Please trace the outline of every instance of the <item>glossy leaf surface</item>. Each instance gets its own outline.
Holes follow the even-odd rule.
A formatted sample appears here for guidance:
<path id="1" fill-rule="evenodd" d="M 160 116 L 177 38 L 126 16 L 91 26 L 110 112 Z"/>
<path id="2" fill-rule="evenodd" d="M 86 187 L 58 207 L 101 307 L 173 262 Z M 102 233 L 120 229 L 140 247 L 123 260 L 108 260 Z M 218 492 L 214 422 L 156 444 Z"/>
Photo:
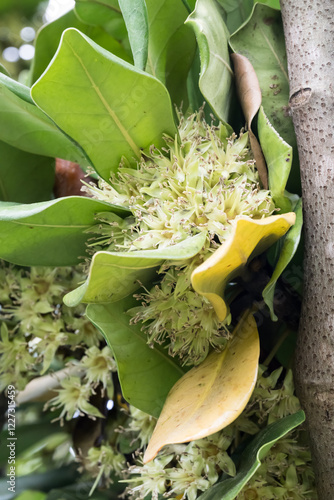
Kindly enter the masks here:
<path id="1" fill-rule="evenodd" d="M 89 237 L 84 231 L 95 224 L 94 213 L 109 210 L 117 213 L 117 209 L 105 203 L 88 198 L 80 197 L 68 197 L 44 202 L 24 205 L 0 202 L 0 258 L 16 264 L 27 266 L 40 265 L 53 266 L 76 265 L 85 254 L 86 250 L 86 241 Z"/>
<path id="2" fill-rule="evenodd" d="M 285 194 L 286 186 L 291 169 L 292 159 L 292 147 L 284 141 L 273 127 L 266 116 L 261 106 L 258 116 L 258 133 L 263 153 L 267 162 L 269 179 L 269 187 L 276 206 L 280 208 L 282 212 L 287 212 L 291 210 L 291 203 L 289 199 Z"/>
<path id="3" fill-rule="evenodd" d="M 141 283 L 145 284 L 149 282 L 156 274 L 157 267 L 167 260 L 183 261 L 194 256 L 200 251 L 204 244 L 206 236 L 204 232 L 165 249 L 125 252 L 97 252 L 93 257 L 88 278 L 86 282 L 80 287 L 67 294 L 64 299 L 65 304 L 72 307 L 81 302 L 89 303 L 110 302 L 115 302 L 131 294 L 141 286 Z"/>
<path id="4" fill-rule="evenodd" d="M 127 29 L 133 56 L 135 66 L 144 71 L 148 53 L 148 20 L 146 4 L 144 0 L 119 0 L 119 3 Z"/>
<path id="5" fill-rule="evenodd" d="M 199 496 L 199 500 L 234 500 L 242 489 L 255 473 L 261 464 L 261 460 L 266 456 L 270 449 L 276 442 L 302 423 L 306 419 L 303 410 L 296 413 L 283 418 L 272 424 L 260 431 L 247 447 L 245 448 L 240 466 L 235 477 L 227 479 L 217 483 L 204 493 Z"/>
<path id="6" fill-rule="evenodd" d="M 300 240 L 303 222 L 302 203 L 301 198 L 295 207 L 296 221 L 293 227 L 288 232 L 286 236 L 281 250 L 280 255 L 272 276 L 270 280 L 264 289 L 262 294 L 265 302 L 270 310 L 272 320 L 276 322 L 277 318 L 274 312 L 274 307 L 273 302 L 276 282 L 287 266 L 295 254 L 299 244 Z"/>
<path id="7" fill-rule="evenodd" d="M 89 23 L 83 22 L 76 16 L 74 11 L 72 10 L 54 21 L 43 26 L 37 35 L 35 43 L 35 56 L 33 60 L 31 72 L 31 85 L 40 77 L 47 67 L 57 50 L 63 31 L 70 27 L 78 29 L 104 48 L 110 51 L 119 57 L 123 58 L 131 63 L 131 57 L 121 43 L 99 26 L 94 26 Z M 125 24 L 119 11 L 117 17 L 123 25 Z M 104 16 L 102 21 L 106 22 L 106 17 Z M 92 20 L 92 15 L 89 19 Z"/>
<path id="8" fill-rule="evenodd" d="M 166 133 L 172 136 L 176 133 L 169 96 L 164 86 L 156 79 L 140 71 L 104 50 L 75 29 L 69 29 L 64 32 L 57 54 L 48 69 L 32 88 L 32 96 L 35 101 L 65 132 L 82 146 L 98 173 L 108 181 L 111 171 L 116 171 L 123 156 L 132 164 L 140 158 L 142 150 L 147 150 L 153 143 L 157 148 L 163 145 L 162 134 Z"/>
<path id="9" fill-rule="evenodd" d="M 0 122 L 0 140 L 20 149 L 27 152 L 51 157 L 60 157 L 74 161 L 81 161 L 83 157 L 81 152 L 52 122 L 32 101 L 30 97 L 30 90 L 23 85 L 19 84 L 7 76 L 0 74 L 0 113 L 2 118 Z"/>
<path id="10" fill-rule="evenodd" d="M 193 368 L 180 379 L 172 389 L 168 396 L 149 443 L 144 456 L 144 463 L 153 460 L 160 449 L 166 445 L 187 442 L 200 439 L 214 433 L 230 424 L 238 417 L 245 407 L 253 391 L 257 377 L 259 353 L 259 338 L 256 323 L 252 313 L 242 318 L 234 331 L 232 340 L 228 344 L 225 350 L 221 353 L 213 352 L 198 366 Z"/>
<path id="11" fill-rule="evenodd" d="M 254 4 L 253 0 L 218 0 L 225 13 L 225 21 L 228 29 L 231 34 L 240 27 L 241 24 L 248 18 L 251 13 Z"/>
<path id="12" fill-rule="evenodd" d="M 163 406 L 166 396 L 171 388 L 184 373 L 171 357 L 167 355 L 167 351 L 150 348 L 147 343 L 147 337 L 141 330 L 141 325 L 129 325 L 130 317 L 125 312 L 135 304 L 132 298 L 110 304 L 89 304 L 86 315 L 101 332 L 112 350 L 116 360 L 118 372 L 124 398 L 131 404 L 149 414 L 158 417 Z"/>
<path id="13" fill-rule="evenodd" d="M 226 318 L 229 312 L 229 308 L 224 299 L 224 291 L 227 283 L 232 279 L 242 273 L 243 269 L 251 259 L 268 249 L 274 243 L 286 233 L 290 227 L 295 221 L 295 213 L 290 213 L 277 216 L 272 216 L 262 219 L 257 220 L 242 216 L 234 220 L 234 229 L 230 236 L 206 261 L 193 271 L 191 279 L 193 288 L 199 293 L 203 295 L 209 299 L 213 306 L 219 319 L 222 321 Z"/>
<path id="14" fill-rule="evenodd" d="M 148 14 L 149 30 L 149 35 L 148 58 L 146 69 L 149 73 L 153 75 L 166 85 L 171 97 L 172 103 L 180 106 L 182 101 L 185 108 L 188 100 L 186 83 L 187 77 L 196 49 L 196 42 L 194 34 L 189 26 L 184 25 L 188 12 L 182 1 L 176 0 L 146 0 Z"/>
<path id="15" fill-rule="evenodd" d="M 218 3 L 214 0 L 198 0 L 194 12 L 188 17 L 187 21 L 193 28 L 196 36 L 201 58 L 201 69 L 199 83 L 200 90 L 212 109 L 219 119 L 225 122 L 228 121 L 228 112 L 230 104 L 231 89 L 233 74 L 230 64 L 230 60 L 228 46 L 228 38 L 229 34 L 223 19 L 223 13 Z"/>
<path id="16" fill-rule="evenodd" d="M 30 203 L 47 200 L 51 199 L 54 180 L 54 171 L 55 163 L 54 159 L 38 155 L 31 154 L 11 146 L 4 142 L 0 141 L 0 201 L 6 201 L 24 203 Z"/>
<path id="17" fill-rule="evenodd" d="M 127 37 L 127 32 L 126 27 L 118 1 L 119 0 L 76 0 L 75 5 L 75 12 L 78 18 L 83 22 L 89 25 L 98 26 L 103 26 L 106 31 L 111 34 L 119 40 L 122 40 Z"/>

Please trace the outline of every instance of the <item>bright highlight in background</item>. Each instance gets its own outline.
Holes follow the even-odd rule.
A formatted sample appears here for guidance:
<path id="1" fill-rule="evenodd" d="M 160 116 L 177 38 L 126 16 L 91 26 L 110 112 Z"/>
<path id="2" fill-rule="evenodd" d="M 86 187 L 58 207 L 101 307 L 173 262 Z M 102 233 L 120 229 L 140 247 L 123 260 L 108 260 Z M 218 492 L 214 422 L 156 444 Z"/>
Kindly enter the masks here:
<path id="1" fill-rule="evenodd" d="M 23 44 L 19 49 L 19 55 L 21 59 L 26 60 L 30 60 L 34 57 L 35 49 L 32 45 L 28 44 Z"/>
<path id="2" fill-rule="evenodd" d="M 75 1 L 73 0 L 49 0 L 49 3 L 46 9 L 44 16 L 44 20 L 45 22 L 49 22 L 53 21 L 63 15 L 70 10 L 75 6 Z"/>

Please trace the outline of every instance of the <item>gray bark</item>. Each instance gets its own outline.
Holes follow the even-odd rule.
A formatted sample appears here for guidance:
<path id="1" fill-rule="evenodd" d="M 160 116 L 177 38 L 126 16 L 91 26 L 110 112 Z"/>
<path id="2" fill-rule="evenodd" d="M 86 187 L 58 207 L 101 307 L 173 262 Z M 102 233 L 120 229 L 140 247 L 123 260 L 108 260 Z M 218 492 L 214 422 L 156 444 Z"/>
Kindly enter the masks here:
<path id="1" fill-rule="evenodd" d="M 286 41 L 290 87 L 290 107 L 296 133 L 300 160 L 304 211 L 305 249 L 304 272 L 305 277 L 304 296 L 295 367 L 297 393 L 305 410 L 310 433 L 312 454 L 317 480 L 319 500 L 333 500 L 334 496 L 334 139 L 334 0 L 281 0 L 282 15 Z"/>

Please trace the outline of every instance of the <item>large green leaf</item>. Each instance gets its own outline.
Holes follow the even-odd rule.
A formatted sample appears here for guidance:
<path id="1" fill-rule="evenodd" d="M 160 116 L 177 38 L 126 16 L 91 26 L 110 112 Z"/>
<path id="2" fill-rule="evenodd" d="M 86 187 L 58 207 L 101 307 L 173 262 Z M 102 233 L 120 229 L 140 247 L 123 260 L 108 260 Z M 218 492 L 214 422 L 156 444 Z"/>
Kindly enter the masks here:
<path id="1" fill-rule="evenodd" d="M 31 154 L 11 146 L 4 142 L 0 141 L 0 201 L 6 201 L 24 203 L 36 202 L 50 199 L 52 195 L 52 191 L 54 182 L 54 169 L 55 163 L 54 159 L 38 155 Z"/>
<path id="2" fill-rule="evenodd" d="M 116 171 L 123 156 L 132 164 L 139 159 L 143 150 L 147 152 L 153 143 L 157 148 L 163 145 L 163 132 L 173 136 L 176 132 L 169 95 L 165 87 L 155 78 L 137 69 L 106 51 L 75 29 L 68 29 L 63 34 L 59 48 L 49 68 L 34 85 L 31 92 L 34 100 L 57 124 L 63 130 L 83 147 L 96 170 L 103 178 L 108 179 L 111 171 Z"/>
<path id="3" fill-rule="evenodd" d="M 127 29 L 134 60 L 134 64 L 140 69 L 144 70 L 146 65 L 148 52 L 148 18 L 145 0 L 119 0 L 119 3 Z"/>
<path id="4" fill-rule="evenodd" d="M 199 84 L 202 93 L 214 112 L 220 120 L 227 122 L 228 118 L 233 72 L 230 65 L 230 60 L 228 46 L 228 38 L 229 34 L 223 19 L 223 12 L 216 0 L 197 0 L 195 11 L 188 17 L 187 23 L 191 25 L 195 32 L 200 52 L 201 62 L 201 70 Z"/>
<path id="5" fill-rule="evenodd" d="M 55 125 L 32 101 L 30 97 L 30 92 L 28 88 L 15 82 L 4 74 L 0 74 L 0 113 L 2 118 L 0 122 L 0 140 L 20 149 L 31 153 L 53 157 L 59 157 L 70 160 L 83 162 L 83 155 L 81 150 L 64 135 Z"/>
<path id="6" fill-rule="evenodd" d="M 266 456 L 270 449 L 277 441 L 303 422 L 305 419 L 305 415 L 303 411 L 299 411 L 280 420 L 261 430 L 245 449 L 242 455 L 242 460 L 238 471 L 235 477 L 227 479 L 217 483 L 199 497 L 198 500 L 232 500 L 236 498 L 238 494 L 255 473 L 261 464 L 261 460 Z"/>
<path id="7" fill-rule="evenodd" d="M 193 33 L 190 27 L 183 25 L 189 12 L 180 0 L 146 0 L 148 14 L 149 28 L 149 35 L 148 58 L 146 70 L 157 78 L 166 85 L 170 93 L 173 104 L 180 106 L 182 102 L 186 109 L 188 99 L 186 85 L 187 76 L 189 72 L 196 48 L 196 41 Z"/>
<path id="8" fill-rule="evenodd" d="M 0 258 L 16 264 L 29 266 L 38 265 L 54 266 L 75 265 L 85 253 L 88 236 L 84 231 L 95 224 L 95 213 L 108 210 L 117 212 L 117 208 L 105 203 L 88 198 L 72 196 L 74 197 L 60 198 L 55 200 L 27 205 L 0 202 Z"/>
<path id="9" fill-rule="evenodd" d="M 253 66 L 258 78 L 262 94 L 262 104 L 265 112 L 273 126 L 284 140 L 294 148 L 294 166 L 298 168 L 296 140 L 292 120 L 287 111 L 289 96 L 289 83 L 287 69 L 287 61 L 281 15 L 279 11 L 262 4 L 257 3 L 254 7 L 250 20 L 230 37 L 230 44 L 234 52 L 239 53 L 247 57 Z M 297 172 L 294 172 L 294 176 L 289 179 L 289 188 L 293 193 L 299 190 L 299 182 Z"/>
<path id="10" fill-rule="evenodd" d="M 129 325 L 130 317 L 125 313 L 133 304 L 133 298 L 110 304 L 88 305 L 86 315 L 104 336 L 114 355 L 116 360 L 123 396 L 129 403 L 149 414 L 158 417 L 168 393 L 172 387 L 184 373 L 172 358 L 162 349 L 152 348 L 148 346 L 146 337 L 141 330 L 141 325 Z"/>
<path id="11" fill-rule="evenodd" d="M 265 302 L 269 308 L 272 320 L 276 322 L 277 318 L 274 312 L 274 303 L 273 305 L 275 288 L 277 280 L 290 262 L 295 254 L 300 241 L 303 220 L 302 207 L 302 202 L 300 198 L 294 210 L 296 214 L 296 221 L 293 227 L 289 231 L 286 236 L 281 250 L 280 255 L 272 276 L 270 280 L 263 291 L 263 297 Z"/>
<path id="12" fill-rule="evenodd" d="M 81 302 L 89 303 L 112 302 L 120 300 L 129 295 L 139 288 L 141 284 L 147 284 L 156 274 L 156 268 L 162 264 L 165 260 L 183 261 L 196 255 L 201 249 L 205 243 L 206 235 L 204 232 L 165 249 L 125 252 L 108 252 L 104 251 L 98 252 L 93 257 L 89 274 L 87 281 L 78 288 L 67 294 L 64 298 L 65 304 L 72 307 Z"/>
<path id="13" fill-rule="evenodd" d="M 231 34 L 239 28 L 244 21 L 248 18 L 251 13 L 254 4 L 253 0 L 218 0 L 225 13 L 225 19 L 226 25 L 228 29 Z"/>
<path id="14" fill-rule="evenodd" d="M 131 57 L 124 48 L 121 43 L 111 36 L 103 29 L 97 26 L 92 26 L 81 21 L 72 10 L 54 21 L 43 26 L 38 33 L 35 43 L 35 56 L 33 60 L 31 71 L 31 83 L 35 82 L 45 70 L 56 52 L 63 32 L 66 29 L 71 27 L 76 28 L 84 33 L 92 39 L 98 44 L 120 57 L 130 61 Z M 121 21 L 124 24 L 120 14 L 117 14 Z"/>
<path id="15" fill-rule="evenodd" d="M 291 211 L 291 203 L 289 199 L 285 194 L 286 186 L 291 169 L 293 148 L 283 140 L 272 126 L 265 114 L 262 105 L 258 114 L 258 135 L 262 150 L 267 164 L 268 172 L 269 188 L 273 197 L 276 206 L 281 209 L 280 213 Z"/>

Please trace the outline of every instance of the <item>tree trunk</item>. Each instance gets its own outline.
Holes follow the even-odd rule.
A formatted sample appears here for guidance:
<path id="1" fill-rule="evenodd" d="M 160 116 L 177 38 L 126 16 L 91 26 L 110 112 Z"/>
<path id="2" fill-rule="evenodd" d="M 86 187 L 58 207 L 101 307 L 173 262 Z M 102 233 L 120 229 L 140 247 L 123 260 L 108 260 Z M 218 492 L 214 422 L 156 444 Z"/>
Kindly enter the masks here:
<path id="1" fill-rule="evenodd" d="M 310 433 L 314 466 L 316 474 L 319 500 L 333 500 L 334 496 L 334 145 L 333 135 L 334 107 L 334 0 L 281 0 L 281 5 L 287 52 L 290 84 L 290 107 L 296 133 L 300 160 L 305 226 L 304 295 L 295 367 L 297 393 L 305 410 Z"/>

